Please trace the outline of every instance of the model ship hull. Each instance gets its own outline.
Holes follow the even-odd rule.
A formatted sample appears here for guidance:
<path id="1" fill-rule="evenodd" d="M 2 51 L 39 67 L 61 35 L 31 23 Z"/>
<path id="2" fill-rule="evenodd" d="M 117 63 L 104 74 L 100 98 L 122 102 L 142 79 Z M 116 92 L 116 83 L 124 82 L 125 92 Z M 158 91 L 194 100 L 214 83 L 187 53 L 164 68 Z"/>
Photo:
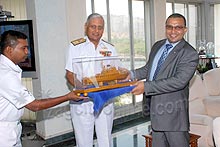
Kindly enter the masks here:
<path id="1" fill-rule="evenodd" d="M 80 95 L 87 96 L 89 92 L 95 92 L 99 91 L 112 89 L 117 88 L 123 87 L 130 86 L 134 85 L 137 81 L 130 81 L 126 82 L 118 83 L 114 84 L 106 85 L 98 87 L 96 87 L 85 89 L 78 89 L 73 91 L 78 95 Z"/>

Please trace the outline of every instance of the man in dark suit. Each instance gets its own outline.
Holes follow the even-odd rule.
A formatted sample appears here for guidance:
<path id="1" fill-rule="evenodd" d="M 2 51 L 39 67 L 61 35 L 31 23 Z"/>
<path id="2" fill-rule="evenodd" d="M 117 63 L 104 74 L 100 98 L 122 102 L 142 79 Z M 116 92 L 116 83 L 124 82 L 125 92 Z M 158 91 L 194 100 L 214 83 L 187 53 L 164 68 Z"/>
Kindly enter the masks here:
<path id="1" fill-rule="evenodd" d="M 136 95 L 144 93 L 147 97 L 151 96 L 150 113 L 152 127 L 153 147 L 189 147 L 189 116 L 188 112 L 189 106 L 188 98 L 189 94 L 189 82 L 192 77 L 195 73 L 198 62 L 198 55 L 195 49 L 187 42 L 182 38 L 187 31 L 185 18 L 180 14 L 175 13 L 169 16 L 166 21 L 166 39 L 161 40 L 155 43 L 152 48 L 148 61 L 145 66 L 134 71 L 137 79 L 139 80 L 146 79 L 146 81 L 141 81 L 137 82 L 136 86 L 131 92 Z"/>

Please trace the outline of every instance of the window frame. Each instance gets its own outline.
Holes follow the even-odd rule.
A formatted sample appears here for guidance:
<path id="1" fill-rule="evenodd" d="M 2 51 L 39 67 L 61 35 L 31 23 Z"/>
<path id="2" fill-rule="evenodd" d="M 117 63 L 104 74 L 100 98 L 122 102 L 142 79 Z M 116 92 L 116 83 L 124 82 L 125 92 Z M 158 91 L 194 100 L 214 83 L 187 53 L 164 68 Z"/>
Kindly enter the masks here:
<path id="1" fill-rule="evenodd" d="M 128 4 L 129 28 L 130 49 L 131 68 L 132 70 L 135 69 L 134 62 L 135 62 L 134 55 L 135 54 L 134 47 L 134 32 L 133 27 L 134 29 L 133 18 L 133 13 L 132 2 L 135 1 L 143 1 L 144 3 L 144 28 L 145 48 L 145 56 L 147 61 L 151 48 L 153 37 L 151 37 L 151 31 L 153 26 L 151 25 L 150 21 L 153 18 L 151 13 L 152 3 L 150 0 L 128 0 Z M 132 95 L 132 103 L 127 105 L 118 107 L 116 105 L 115 110 L 115 118 L 116 118 L 129 115 L 133 113 L 141 112 L 142 102 L 136 102 L 136 99 L 134 95 Z M 111 26 L 110 19 L 111 19 L 110 15 L 109 0 L 106 0 L 106 16 L 107 14 L 106 26 L 105 30 L 107 33 L 107 41 L 110 42 L 111 42 Z M 95 0 L 90 0 L 91 2 L 91 11 L 92 13 L 96 12 L 95 9 Z M 125 110 L 129 107 L 129 111 Z M 119 116 L 118 114 L 119 112 Z"/>

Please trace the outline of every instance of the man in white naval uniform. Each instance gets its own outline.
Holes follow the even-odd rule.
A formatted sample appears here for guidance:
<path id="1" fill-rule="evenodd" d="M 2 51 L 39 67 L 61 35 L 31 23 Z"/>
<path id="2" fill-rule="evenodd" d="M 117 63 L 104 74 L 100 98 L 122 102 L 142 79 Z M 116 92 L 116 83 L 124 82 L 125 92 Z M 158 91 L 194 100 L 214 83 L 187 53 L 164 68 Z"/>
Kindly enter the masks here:
<path id="1" fill-rule="evenodd" d="M 18 64 L 19 63 L 25 61 L 28 55 L 28 47 L 27 36 L 20 32 L 10 30 L 5 32 L 1 35 L 0 52 L 1 50 L 0 59 L 0 147 L 22 147 L 20 137 L 21 137 L 22 127 L 20 121 L 22 114 L 23 116 L 24 106 L 28 109 L 33 111 L 37 111 L 45 109 L 56 105 L 69 100 L 76 100 L 76 101 L 84 99 L 84 97 L 79 97 L 74 94 L 74 92 L 70 92 L 70 93 L 60 97 L 44 99 L 36 100 L 32 94 L 22 85 L 21 80 L 21 75 L 22 71 Z"/>
<path id="2" fill-rule="evenodd" d="M 86 37 L 82 38 L 72 41 L 69 47 L 67 55 L 66 68 L 65 66 L 66 72 L 66 76 L 69 83 L 74 86 L 78 86 L 74 82 L 74 77 L 80 80 L 84 77 L 94 76 L 95 74 L 100 72 L 103 66 L 107 66 L 109 61 L 97 62 L 98 63 L 91 62 L 83 63 L 83 69 L 81 68 L 79 63 L 76 63 L 72 60 L 81 58 L 85 59 L 91 59 L 96 57 L 113 56 L 117 56 L 116 51 L 114 47 L 110 44 L 101 39 L 104 29 L 104 19 L 100 14 L 94 13 L 88 16 L 87 20 L 85 24 L 85 31 Z M 70 107 L 75 136 L 76 138 L 77 147 L 93 147 L 93 143 L 94 127 L 96 132 L 98 147 L 111 147 L 111 134 L 113 122 L 114 110 L 113 106 L 113 102 L 106 104 L 98 116 L 94 115 L 93 105 L 94 107 L 93 101 L 84 101 L 80 103 L 70 102 Z M 111 65 L 117 66 L 117 62 L 111 63 Z"/>

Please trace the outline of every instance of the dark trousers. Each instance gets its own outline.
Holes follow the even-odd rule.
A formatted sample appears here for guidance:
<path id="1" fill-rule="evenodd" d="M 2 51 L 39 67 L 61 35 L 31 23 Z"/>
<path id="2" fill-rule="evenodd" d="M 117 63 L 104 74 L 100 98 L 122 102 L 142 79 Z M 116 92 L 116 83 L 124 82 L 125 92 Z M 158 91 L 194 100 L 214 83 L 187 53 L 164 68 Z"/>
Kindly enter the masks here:
<path id="1" fill-rule="evenodd" d="M 143 94 L 142 107 L 142 111 L 143 117 L 149 117 L 150 115 L 150 110 L 151 96 L 146 96 L 144 92 Z"/>
<path id="2" fill-rule="evenodd" d="M 168 131 L 170 132 L 158 131 L 154 131 L 153 129 L 152 134 L 152 147 L 189 147 L 189 142 L 190 136 L 188 131 L 178 132 L 174 132 Z"/>

